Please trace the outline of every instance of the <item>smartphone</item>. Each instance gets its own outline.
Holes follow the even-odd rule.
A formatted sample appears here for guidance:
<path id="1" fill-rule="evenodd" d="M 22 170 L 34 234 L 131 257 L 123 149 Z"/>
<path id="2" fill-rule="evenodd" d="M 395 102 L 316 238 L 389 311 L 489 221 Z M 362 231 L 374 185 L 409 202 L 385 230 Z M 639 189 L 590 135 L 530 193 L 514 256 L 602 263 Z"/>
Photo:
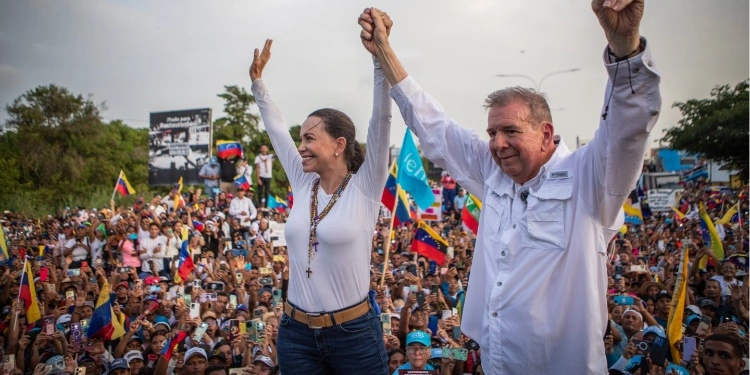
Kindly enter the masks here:
<path id="1" fill-rule="evenodd" d="M 453 340 L 457 340 L 461 338 L 461 334 L 462 335 L 460 326 L 457 326 L 452 328 L 452 336 Z"/>
<path id="2" fill-rule="evenodd" d="M 256 342 L 258 341 L 257 332 L 257 321 L 253 320 L 246 322 L 246 330 L 249 335 L 249 341 Z"/>
<path id="3" fill-rule="evenodd" d="M 416 293 L 418 290 L 418 286 L 416 285 L 409 285 L 410 292 L 412 293 Z"/>
<path id="4" fill-rule="evenodd" d="M 651 351 L 650 350 L 651 343 L 641 340 L 634 340 L 636 339 L 632 340 L 636 348 L 636 354 L 638 354 L 644 356 Z"/>
<path id="5" fill-rule="evenodd" d="M 412 275 L 417 276 L 417 266 L 413 264 L 412 264 L 408 266 L 407 271 L 412 274 Z"/>
<path id="6" fill-rule="evenodd" d="M 263 277 L 258 279 L 259 284 L 263 286 L 269 286 L 273 285 L 273 279 L 269 277 Z"/>
<path id="7" fill-rule="evenodd" d="M 142 289 L 143 285 L 143 281 L 140 279 L 136 279 L 134 283 L 134 289 L 137 290 L 138 290 Z"/>
<path id="8" fill-rule="evenodd" d="M 417 292 L 417 302 L 420 308 L 424 308 L 426 301 L 425 294 L 423 290 Z"/>
<path id="9" fill-rule="evenodd" d="M 633 305 L 634 303 L 634 298 L 631 296 L 626 296 L 618 295 L 613 297 L 613 300 L 616 305 Z"/>
<path id="10" fill-rule="evenodd" d="M 232 341 L 238 337 L 240 332 L 240 328 L 239 327 L 240 323 L 239 320 L 235 319 L 231 319 L 229 322 L 229 337 L 230 341 Z"/>
<path id="11" fill-rule="evenodd" d="M 79 343 L 83 342 L 83 340 L 84 336 L 82 327 L 80 323 L 81 322 L 75 322 L 70 324 L 70 335 L 74 343 Z"/>
<path id="12" fill-rule="evenodd" d="M 696 338 L 692 337 L 684 336 L 683 339 L 683 360 L 689 363 L 692 359 L 692 354 L 696 351 L 697 343 Z"/>
<path id="13" fill-rule="evenodd" d="M 151 286 L 149 289 L 150 293 L 156 293 L 161 291 L 161 287 L 159 286 Z"/>
<path id="14" fill-rule="evenodd" d="M 272 268 L 262 267 L 260 269 L 260 273 L 262 274 L 269 275 L 274 273 Z"/>
<path id="15" fill-rule="evenodd" d="M 86 375 L 86 367 L 77 367 L 74 371 L 74 375 Z"/>
<path id="16" fill-rule="evenodd" d="M 71 290 L 67 290 L 66 293 L 66 299 L 69 301 L 75 301 L 76 297 L 75 291 Z"/>
<path id="17" fill-rule="evenodd" d="M 235 295 L 230 295 L 230 307 L 233 311 L 234 310 L 237 308 L 237 296 Z"/>
<path id="18" fill-rule="evenodd" d="M 435 295 L 437 296 L 439 292 L 439 286 L 437 285 L 431 285 L 430 288 L 430 295 Z"/>
<path id="19" fill-rule="evenodd" d="M 239 328 L 240 334 L 244 334 L 247 333 L 247 324 L 245 322 L 241 322 L 240 324 L 239 322 Z"/>
<path id="20" fill-rule="evenodd" d="M 437 263 L 434 261 L 430 261 L 429 263 L 428 270 L 428 274 L 434 275 L 437 271 Z"/>
<path id="21" fill-rule="evenodd" d="M 198 303 L 192 303 L 190 306 L 190 318 L 193 319 L 198 318 L 200 315 L 200 304 Z"/>
<path id="22" fill-rule="evenodd" d="M 236 272 L 235 275 L 235 279 L 237 284 L 242 284 L 243 282 L 243 277 L 241 273 L 240 272 Z"/>
<path id="23" fill-rule="evenodd" d="M 256 333 L 258 341 L 263 341 L 265 337 L 265 324 L 261 321 L 256 321 L 256 329 L 257 333 Z"/>
<path id="24" fill-rule="evenodd" d="M 204 335 L 208 328 L 208 324 L 204 322 L 202 322 L 194 331 L 192 336 L 191 337 L 196 343 L 201 341 Z"/>
<path id="25" fill-rule="evenodd" d="M 40 281 L 43 282 L 47 282 L 49 275 L 49 270 L 47 267 L 44 267 L 40 268 Z"/>
<path id="26" fill-rule="evenodd" d="M 263 310 L 259 309 L 255 309 L 253 312 L 253 319 L 262 319 L 263 314 Z"/>
<path id="27" fill-rule="evenodd" d="M 707 316 L 703 316 L 695 333 L 699 335 L 703 335 L 707 332 L 711 325 L 711 318 Z"/>
<path id="28" fill-rule="evenodd" d="M 281 302 L 282 296 L 282 292 L 284 292 L 280 289 L 274 289 L 273 292 L 273 300 L 274 306 L 278 306 Z"/>
<path id="29" fill-rule="evenodd" d="M 629 269 L 630 272 L 640 273 L 644 273 L 648 272 L 648 270 L 646 266 L 644 265 L 631 265 Z"/>
<path id="30" fill-rule="evenodd" d="M 669 347 L 667 340 L 663 338 L 657 336 L 652 343 L 650 353 L 650 358 L 653 364 L 663 368 L 666 360 L 667 351 Z"/>
<path id="31" fill-rule="evenodd" d="M 5 372 L 7 369 L 8 373 L 16 368 L 15 355 L 4 355 L 2 368 Z"/>
<path id="32" fill-rule="evenodd" d="M 384 335 L 389 335 L 389 337 L 392 333 L 391 320 L 390 314 L 386 313 L 380 313 L 380 318 L 382 329 Z"/>
<path id="33" fill-rule="evenodd" d="M 191 294 L 186 294 L 183 296 L 183 300 L 186 306 L 191 306 L 192 301 L 192 297 Z"/>
<path id="34" fill-rule="evenodd" d="M 452 315 L 453 315 L 451 310 L 443 310 L 442 313 L 442 320 L 446 320 L 452 317 Z"/>
<path id="35" fill-rule="evenodd" d="M 82 330 L 83 330 L 85 336 L 87 334 L 89 326 L 89 319 L 82 319 L 78 322 L 80 322 Z"/>
<path id="36" fill-rule="evenodd" d="M 282 255 L 274 255 L 273 257 L 273 261 L 276 262 L 283 262 L 285 261 L 285 257 Z"/>
<path id="37" fill-rule="evenodd" d="M 53 315 L 49 315 L 44 317 L 44 330 L 45 334 L 50 335 L 54 335 L 55 331 L 55 316 Z"/>
<path id="38" fill-rule="evenodd" d="M 614 276 L 615 275 L 622 275 L 623 273 L 623 267 L 621 266 L 615 266 Z"/>
<path id="39" fill-rule="evenodd" d="M 81 270 L 79 269 L 68 269 L 67 274 L 70 277 L 75 277 L 80 276 L 81 272 Z"/>

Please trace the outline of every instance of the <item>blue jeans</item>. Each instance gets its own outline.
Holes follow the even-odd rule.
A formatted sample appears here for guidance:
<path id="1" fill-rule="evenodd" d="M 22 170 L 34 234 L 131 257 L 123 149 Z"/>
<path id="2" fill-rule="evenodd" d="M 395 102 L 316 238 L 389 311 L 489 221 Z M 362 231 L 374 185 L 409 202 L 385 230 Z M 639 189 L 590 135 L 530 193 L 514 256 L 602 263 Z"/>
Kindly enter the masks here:
<path id="1" fill-rule="evenodd" d="M 355 373 L 359 375 L 374 374 L 380 375 L 388 374 L 388 360 L 379 318 L 371 307 L 369 311 L 360 317 L 348 322 L 328 328 L 313 329 L 293 319 L 284 312 L 280 322 L 277 341 L 277 356 L 280 367 L 280 373 L 284 375 L 291 375 L 298 374 L 309 375 L 328 374 L 347 375 Z"/>

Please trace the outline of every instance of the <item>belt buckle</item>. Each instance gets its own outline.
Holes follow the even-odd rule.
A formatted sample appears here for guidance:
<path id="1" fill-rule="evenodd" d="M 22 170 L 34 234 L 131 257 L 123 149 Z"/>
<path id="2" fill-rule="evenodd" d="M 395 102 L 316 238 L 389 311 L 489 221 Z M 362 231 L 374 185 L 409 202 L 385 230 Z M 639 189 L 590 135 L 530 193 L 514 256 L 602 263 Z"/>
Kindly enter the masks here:
<path id="1" fill-rule="evenodd" d="M 306 314 L 308 318 L 308 323 L 307 321 L 308 328 L 313 329 L 321 329 L 324 327 L 320 326 L 313 326 L 311 323 L 311 317 L 319 317 L 323 315 L 320 313 L 306 313 Z"/>

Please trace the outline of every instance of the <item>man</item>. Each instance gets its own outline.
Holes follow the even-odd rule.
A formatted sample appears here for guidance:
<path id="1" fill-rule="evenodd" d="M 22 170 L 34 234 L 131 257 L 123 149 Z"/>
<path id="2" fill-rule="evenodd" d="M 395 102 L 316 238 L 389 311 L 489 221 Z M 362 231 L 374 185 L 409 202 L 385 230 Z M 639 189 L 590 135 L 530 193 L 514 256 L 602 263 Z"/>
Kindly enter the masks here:
<path id="1" fill-rule="evenodd" d="M 195 347 L 190 349 L 185 353 L 184 362 L 184 366 L 181 374 L 188 375 L 203 375 L 207 367 L 207 356 L 205 350 L 201 348 Z"/>
<path id="2" fill-rule="evenodd" d="M 165 275 L 163 258 L 167 249 L 166 238 L 160 235 L 161 232 L 159 224 L 154 223 L 149 224 L 149 236 L 141 240 L 139 247 L 140 258 L 142 261 L 142 268 L 143 274 L 150 273 L 154 276 L 161 276 Z"/>
<path id="3" fill-rule="evenodd" d="M 717 281 L 720 285 L 722 293 L 722 297 L 729 297 L 731 294 L 731 285 L 738 285 L 742 286 L 742 281 L 735 278 L 737 271 L 735 264 L 729 261 L 724 261 L 722 268 L 722 275 L 717 275 L 712 277 L 711 280 Z"/>
<path id="4" fill-rule="evenodd" d="M 607 319 L 606 293 L 607 277 L 605 265 L 607 244 L 624 222 L 622 206 L 639 176 L 650 130 L 655 124 L 660 108 L 659 80 L 646 41 L 638 35 L 644 0 L 624 1 L 611 5 L 603 0 L 593 0 L 593 7 L 609 43 L 603 57 L 610 80 L 599 129 L 590 143 L 574 152 L 569 151 L 559 136 L 555 136 L 548 104 L 543 96 L 532 90 L 513 88 L 491 93 L 487 99 L 489 143 L 449 119 L 439 104 L 425 93 L 403 67 L 388 42 L 387 29 L 392 23 L 387 15 L 375 9 L 367 10 L 360 16 L 361 36 L 364 47 L 376 57 L 393 88 L 391 92 L 408 126 L 419 138 L 426 157 L 449 172 L 461 185 L 484 202 L 474 256 L 480 266 L 473 268 L 462 321 L 462 332 L 481 343 L 484 371 L 493 374 L 600 374 L 606 372 L 606 359 L 602 340 Z"/>
<path id="5" fill-rule="evenodd" d="M 406 340 L 406 350 L 408 362 L 397 368 L 392 375 L 398 375 L 399 370 L 424 370 L 431 371 L 435 368 L 426 363 L 430 359 L 431 349 L 431 342 L 429 334 L 419 330 L 415 330 L 408 334 Z"/>
<path id="6" fill-rule="evenodd" d="M 124 357 L 127 361 L 130 368 L 130 375 L 137 375 L 144 366 L 144 360 L 143 356 L 141 352 L 137 350 L 133 350 L 126 353 Z"/>
<path id="7" fill-rule="evenodd" d="M 468 198 L 466 194 L 466 190 L 462 188 L 458 190 L 458 194 L 453 199 L 453 205 L 455 212 L 455 216 L 457 220 L 461 220 L 461 214 L 464 207 Z"/>
<path id="8" fill-rule="evenodd" d="M 665 290 L 661 290 L 654 298 L 654 318 L 659 325 L 666 330 L 667 326 L 672 296 L 669 292 Z"/>
<path id="9" fill-rule="evenodd" d="M 208 375 L 226 375 L 228 374 L 225 366 L 219 365 L 211 365 L 205 370 L 205 374 Z"/>
<path id="10" fill-rule="evenodd" d="M 245 196 L 245 190 L 240 188 L 237 192 L 237 196 L 232 199 L 230 203 L 229 212 L 230 216 L 237 218 L 243 227 L 252 227 L 252 221 L 257 217 L 257 209 L 251 200 Z"/>
<path id="11" fill-rule="evenodd" d="M 227 159 L 223 158 L 219 159 L 221 170 L 221 181 L 220 185 L 223 192 L 234 194 L 236 191 L 234 180 L 237 175 L 237 169 L 236 165 L 237 159 L 233 156 Z"/>
<path id="12" fill-rule="evenodd" d="M 204 164 L 199 173 L 200 178 L 204 179 L 204 185 L 206 194 L 212 199 L 214 198 L 214 188 L 219 188 L 219 180 L 221 176 L 221 168 L 219 164 L 218 158 L 216 156 L 212 156 L 208 164 Z"/>
<path id="13" fill-rule="evenodd" d="M 443 200 L 444 204 L 444 212 L 447 212 L 451 210 L 455 210 L 454 205 L 454 199 L 456 195 L 456 181 L 447 171 L 443 171 L 441 180 Z"/>
<path id="14" fill-rule="evenodd" d="M 745 367 L 745 362 L 743 358 L 743 345 L 740 339 L 735 336 L 724 334 L 715 334 L 706 338 L 703 351 L 700 359 L 704 368 L 706 371 L 700 373 L 728 375 L 734 375 L 739 374 Z"/>
<path id="15" fill-rule="evenodd" d="M 118 358 L 110 362 L 108 368 L 108 375 L 125 375 L 129 374 L 129 367 L 127 361 L 123 358 Z"/>
<path id="16" fill-rule="evenodd" d="M 256 156 L 254 163 L 257 171 L 257 181 L 259 188 L 259 196 L 258 196 L 261 207 L 266 207 L 266 200 L 270 192 L 270 187 L 272 179 L 272 166 L 275 155 L 271 154 L 268 154 L 268 148 L 265 144 L 260 147 L 260 154 Z"/>
<path id="17" fill-rule="evenodd" d="M 659 326 L 650 326 L 633 336 L 631 341 L 622 356 L 611 368 L 632 373 L 640 368 L 644 359 L 640 354 L 636 355 L 636 348 L 635 344 L 632 340 L 639 340 L 647 342 L 650 346 L 659 345 L 668 346 L 665 331 Z M 667 374 L 689 375 L 688 370 L 674 363 L 667 362 L 665 367 L 661 364 L 659 364 Z"/>

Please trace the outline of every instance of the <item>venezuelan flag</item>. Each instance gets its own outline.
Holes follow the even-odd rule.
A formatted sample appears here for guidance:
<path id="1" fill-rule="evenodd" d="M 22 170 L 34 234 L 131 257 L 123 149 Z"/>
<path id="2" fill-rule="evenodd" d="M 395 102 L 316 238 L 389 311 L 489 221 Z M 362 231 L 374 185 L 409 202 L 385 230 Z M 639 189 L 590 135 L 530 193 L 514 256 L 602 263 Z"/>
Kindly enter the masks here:
<path id="1" fill-rule="evenodd" d="M 678 208 L 674 207 L 671 207 L 671 208 L 674 212 L 676 216 L 679 220 L 683 220 L 685 218 L 685 214 L 681 212 Z"/>
<path id="2" fill-rule="evenodd" d="M 1 259 L 0 261 L 5 261 L 9 260 L 9 254 L 7 249 L 7 245 L 3 228 L 1 226 L 0 229 L 0 248 L 2 251 L 2 255 L 4 255 L 4 259 Z"/>
<path id="3" fill-rule="evenodd" d="M 105 340 L 113 340 L 123 336 L 125 332 L 122 325 L 115 315 L 111 305 L 111 299 L 109 283 L 105 280 L 100 292 L 95 309 L 89 323 L 88 333 L 87 337 L 92 338 L 99 337 Z"/>
<path id="4" fill-rule="evenodd" d="M 281 198 L 277 196 L 269 195 L 268 202 L 268 208 L 270 209 L 274 209 L 280 212 L 286 212 L 287 206 L 287 202 Z"/>
<path id="5" fill-rule="evenodd" d="M 19 294 L 19 299 L 23 300 L 27 323 L 32 324 L 41 318 L 41 313 L 39 308 L 37 296 L 30 264 L 25 260 L 24 272 L 21 275 L 21 280 Z"/>
<path id="6" fill-rule="evenodd" d="M 217 141 L 217 157 L 224 159 L 230 159 L 234 157 L 238 158 L 242 158 L 244 154 L 242 146 L 240 142 L 234 141 L 229 141 L 223 140 L 221 141 Z"/>
<path id="7" fill-rule="evenodd" d="M 436 261 L 439 265 L 444 265 L 446 261 L 446 258 L 448 243 L 444 240 L 423 221 L 418 221 L 418 226 L 412 245 L 412 250 L 424 256 L 429 259 Z"/>
<path id="8" fill-rule="evenodd" d="M 121 170 L 115 189 L 123 196 L 131 195 L 136 193 L 136 191 L 132 188 L 127 179 L 124 173 Z"/>
<path id="9" fill-rule="evenodd" d="M 461 218 L 465 225 L 477 236 L 478 231 L 479 221 L 480 216 L 482 207 L 482 202 L 470 193 L 469 195 L 463 209 Z"/>
<path id="10" fill-rule="evenodd" d="M 240 175 L 235 177 L 234 182 L 235 186 L 239 189 L 246 191 L 251 188 L 251 184 L 250 183 L 244 175 Z"/>
<path id="11" fill-rule="evenodd" d="M 726 224 L 730 222 L 733 218 L 739 211 L 739 203 L 737 203 L 737 204 L 731 207 L 720 220 L 717 221 L 716 224 Z"/>
<path id="12" fill-rule="evenodd" d="M 162 350 L 161 355 L 168 361 L 170 360 L 176 349 L 177 345 L 181 342 L 186 338 L 188 334 L 184 331 L 180 331 L 177 336 L 169 340 Z"/>
<path id="13" fill-rule="evenodd" d="M 412 222 L 412 211 L 404 190 L 399 188 L 397 182 L 397 171 L 398 171 L 396 163 L 393 163 L 390 169 L 389 175 L 385 185 L 381 202 L 389 211 L 393 210 L 394 205 L 396 202 L 396 197 L 400 198 L 399 199 L 394 215 L 394 228 L 402 223 Z"/>
<path id="14" fill-rule="evenodd" d="M 626 202 L 623 206 L 625 217 L 625 223 L 637 225 L 643 224 L 643 217 L 640 209 Z"/>
<path id="15" fill-rule="evenodd" d="M 190 273 L 194 270 L 194 265 L 193 260 L 188 250 L 188 240 L 183 241 L 179 256 L 178 271 L 174 278 L 176 283 L 180 283 L 187 280 Z"/>

